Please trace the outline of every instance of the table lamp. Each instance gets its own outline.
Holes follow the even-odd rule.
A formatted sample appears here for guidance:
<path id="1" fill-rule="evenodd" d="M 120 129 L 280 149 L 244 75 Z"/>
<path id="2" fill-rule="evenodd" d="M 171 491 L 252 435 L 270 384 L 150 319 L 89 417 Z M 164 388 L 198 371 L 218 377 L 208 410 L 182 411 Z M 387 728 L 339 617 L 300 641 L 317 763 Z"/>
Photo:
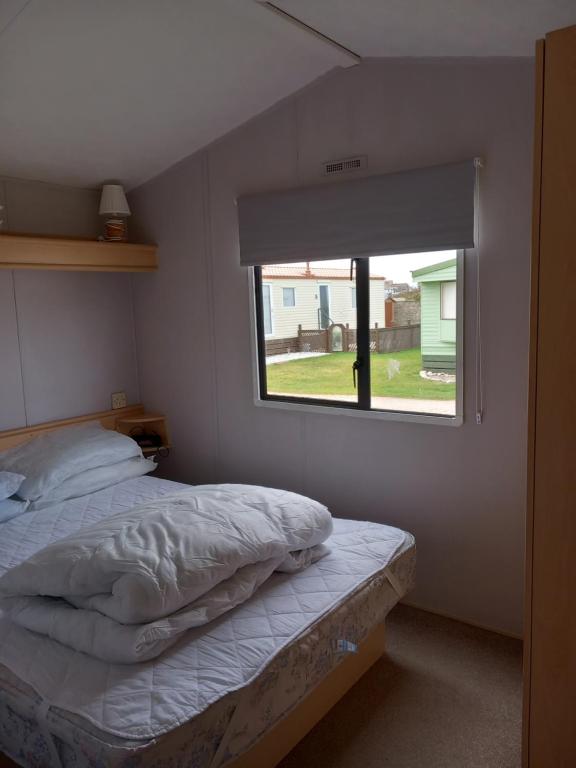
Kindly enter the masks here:
<path id="1" fill-rule="evenodd" d="M 127 241 L 127 225 L 126 218 L 131 215 L 130 209 L 122 186 L 117 184 L 105 184 L 102 188 L 99 211 L 99 215 L 108 217 L 105 222 L 104 235 L 104 239 L 108 241 Z"/>

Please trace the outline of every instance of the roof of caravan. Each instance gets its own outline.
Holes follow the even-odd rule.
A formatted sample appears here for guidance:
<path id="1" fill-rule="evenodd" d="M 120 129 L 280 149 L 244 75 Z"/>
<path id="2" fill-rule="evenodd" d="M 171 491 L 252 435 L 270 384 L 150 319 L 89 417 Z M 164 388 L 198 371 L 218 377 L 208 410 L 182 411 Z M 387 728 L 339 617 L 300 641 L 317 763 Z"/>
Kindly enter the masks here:
<path id="1" fill-rule="evenodd" d="M 268 279 L 296 279 L 351 280 L 350 268 L 318 267 L 311 268 L 304 266 L 265 265 L 262 269 L 262 277 Z M 386 280 L 384 276 L 374 275 L 369 277 L 372 280 Z"/>

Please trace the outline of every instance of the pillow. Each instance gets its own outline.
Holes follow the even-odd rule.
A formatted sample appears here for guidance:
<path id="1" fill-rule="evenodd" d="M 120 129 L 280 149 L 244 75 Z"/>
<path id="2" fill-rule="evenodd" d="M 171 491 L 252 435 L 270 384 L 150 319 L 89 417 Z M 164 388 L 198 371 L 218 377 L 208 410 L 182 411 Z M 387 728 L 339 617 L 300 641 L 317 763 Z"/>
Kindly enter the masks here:
<path id="1" fill-rule="evenodd" d="M 23 475 L 7 471 L 0 471 L 0 501 L 7 499 L 17 492 L 25 478 Z"/>
<path id="2" fill-rule="evenodd" d="M 0 523 L 6 522 L 11 519 L 21 514 L 27 510 L 29 502 L 20 500 L 6 499 L 1 501 L 0 502 Z"/>
<path id="3" fill-rule="evenodd" d="M 54 489 L 68 478 L 90 469 L 115 464 L 126 459 L 143 456 L 141 450 L 137 443 L 129 437 L 113 431 L 105 429 L 96 421 L 43 433 L 29 441 L 9 450 L 0 453 L 0 470 L 22 473 L 25 477 L 18 491 L 20 497 L 29 500 L 34 500 Z"/>
<path id="4" fill-rule="evenodd" d="M 155 470 L 157 466 L 154 460 L 140 457 L 134 457 L 114 464 L 87 470 L 65 480 L 59 485 L 33 502 L 32 509 L 38 510 L 55 503 L 82 496 L 101 490 L 125 480 L 141 476 Z"/>

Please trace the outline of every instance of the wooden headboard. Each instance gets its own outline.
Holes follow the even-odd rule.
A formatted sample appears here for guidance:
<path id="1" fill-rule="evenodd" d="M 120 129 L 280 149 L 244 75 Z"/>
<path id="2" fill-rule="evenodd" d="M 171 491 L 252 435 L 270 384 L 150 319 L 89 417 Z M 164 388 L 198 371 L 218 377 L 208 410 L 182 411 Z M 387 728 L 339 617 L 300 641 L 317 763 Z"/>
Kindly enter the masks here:
<path id="1" fill-rule="evenodd" d="M 144 408 L 141 404 L 118 409 L 99 412 L 62 420 L 42 423 L 42 424 L 5 431 L 0 431 L 0 451 L 16 446 L 41 433 L 51 431 L 66 426 L 93 421 L 99 421 L 105 429 L 116 430 L 116 422 L 118 418 L 137 416 L 144 413 Z"/>

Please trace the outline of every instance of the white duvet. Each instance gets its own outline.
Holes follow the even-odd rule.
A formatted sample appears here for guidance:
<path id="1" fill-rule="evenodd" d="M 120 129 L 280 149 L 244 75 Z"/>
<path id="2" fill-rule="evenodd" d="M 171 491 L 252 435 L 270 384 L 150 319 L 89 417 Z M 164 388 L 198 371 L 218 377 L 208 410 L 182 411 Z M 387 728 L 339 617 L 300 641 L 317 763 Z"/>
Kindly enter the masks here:
<path id="1" fill-rule="evenodd" d="M 42 549 L 0 577 L 1 607 L 14 623 L 109 662 L 135 663 L 156 657 L 190 627 L 201 626 L 248 599 L 275 570 L 292 572 L 305 568 L 328 552 L 322 544 L 332 532 L 332 518 L 324 505 L 293 493 L 253 486 L 221 485 L 195 487 L 173 496 L 161 498 L 106 519 Z"/>

